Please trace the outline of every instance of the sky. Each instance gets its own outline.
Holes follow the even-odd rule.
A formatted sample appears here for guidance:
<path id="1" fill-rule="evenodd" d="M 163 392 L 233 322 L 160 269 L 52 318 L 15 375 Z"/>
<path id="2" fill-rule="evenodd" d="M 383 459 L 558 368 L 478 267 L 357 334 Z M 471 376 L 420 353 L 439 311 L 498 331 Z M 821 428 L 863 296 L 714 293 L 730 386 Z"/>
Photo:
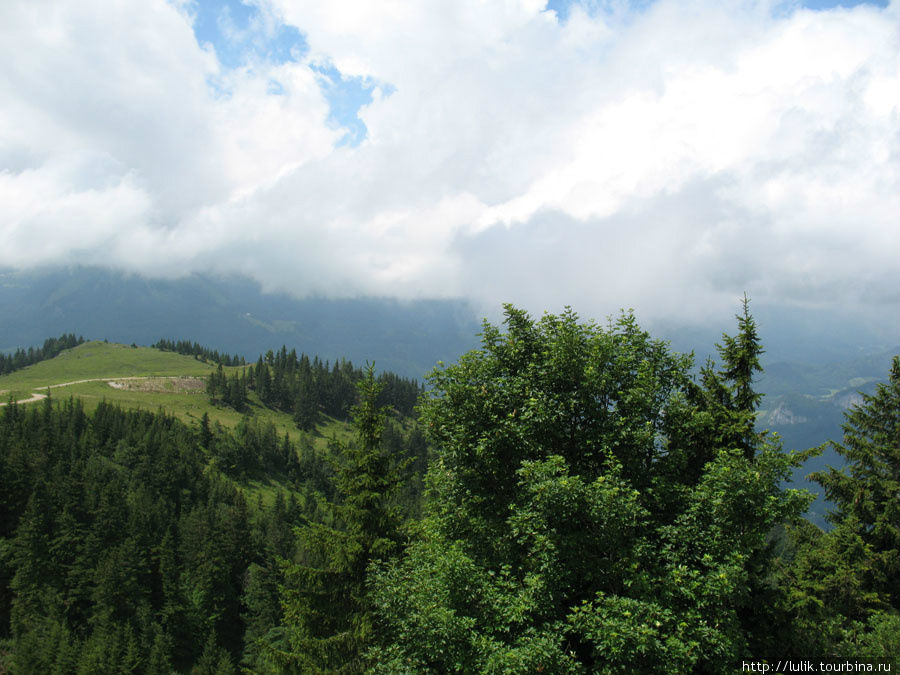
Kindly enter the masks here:
<path id="1" fill-rule="evenodd" d="M 194 272 L 250 275 L 267 290 L 341 297 L 466 298 L 486 310 L 509 301 L 539 312 L 570 305 L 583 314 L 602 316 L 628 306 L 649 317 L 697 319 L 735 307 L 744 291 L 756 302 L 801 308 L 863 308 L 900 317 L 900 2 L 733 0 L 406 0 L 306 2 L 302 0 L 10 0 L 0 3 L 0 267 L 27 269 L 49 265 L 92 265 L 169 278 Z"/>

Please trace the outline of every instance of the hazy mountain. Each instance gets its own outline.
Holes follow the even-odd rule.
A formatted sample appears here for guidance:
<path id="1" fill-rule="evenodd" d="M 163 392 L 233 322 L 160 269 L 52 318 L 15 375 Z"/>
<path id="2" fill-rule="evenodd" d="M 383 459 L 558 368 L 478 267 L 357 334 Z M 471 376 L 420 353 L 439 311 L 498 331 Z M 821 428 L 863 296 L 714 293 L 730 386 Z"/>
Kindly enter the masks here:
<path id="1" fill-rule="evenodd" d="M 464 300 L 422 300 L 406 302 L 383 298 L 334 299 L 318 298 L 297 299 L 281 293 L 263 293 L 258 283 L 243 277 L 222 278 L 194 275 L 175 280 L 156 280 L 99 269 L 82 267 L 25 272 L 0 272 L 0 351 L 40 344 L 46 337 L 68 332 L 115 342 L 149 344 L 161 338 L 186 339 L 249 359 L 282 345 L 329 359 L 346 356 L 355 362 L 374 361 L 377 367 L 419 379 L 440 360 L 451 362 L 479 343 L 480 319 Z M 765 352 L 763 359 L 765 371 L 757 386 L 764 394 L 760 424 L 780 434 L 787 449 L 801 449 L 842 438 L 843 410 L 859 400 L 858 391 L 873 392 L 876 382 L 886 379 L 892 354 L 900 353 L 900 337 L 851 314 L 839 317 L 813 311 L 753 306 Z M 694 351 L 698 365 L 712 355 L 723 331 L 736 329 L 730 316 L 722 325 L 649 324 L 652 333 L 670 340 L 676 351 Z M 806 484 L 802 477 L 828 464 L 839 464 L 839 458 L 829 449 L 797 472 L 798 484 Z M 815 508 L 819 523 L 825 507 L 820 501 Z"/>
<path id="2" fill-rule="evenodd" d="M 764 394 L 758 427 L 778 433 L 786 449 L 793 450 L 811 448 L 830 440 L 841 441 L 844 410 L 861 401 L 860 392 L 873 393 L 877 383 L 887 379 L 892 356 L 900 352 L 900 338 L 891 326 L 881 326 L 868 316 L 848 311 L 841 315 L 830 312 L 784 307 L 761 307 L 754 305 L 752 310 L 765 351 L 761 359 L 764 369 L 756 388 Z M 715 342 L 721 342 L 721 332 L 734 332 L 734 325 L 714 326 L 678 326 L 671 324 L 657 324 L 652 331 L 668 339 L 677 351 L 694 351 L 698 367 L 709 357 L 716 359 Z M 820 493 L 818 485 L 805 480 L 806 475 L 830 465 L 841 467 L 844 461 L 829 446 L 794 473 L 794 483 Z M 828 506 L 820 496 L 812 508 L 812 520 L 822 526 Z"/>
<path id="3" fill-rule="evenodd" d="M 285 294 L 263 293 L 258 283 L 242 277 L 218 278 L 194 275 L 175 280 L 150 279 L 93 268 L 78 268 L 25 272 L 0 272 L 0 351 L 39 344 L 47 337 L 71 331 L 84 337 L 126 343 L 150 344 L 161 338 L 185 339 L 250 359 L 283 345 L 328 359 L 344 357 L 359 363 L 374 361 L 377 368 L 420 379 L 439 360 L 452 361 L 476 344 L 480 323 L 466 302 L 455 300 L 422 300 L 405 302 L 382 298 L 330 299 L 316 298 L 296 299 Z"/>

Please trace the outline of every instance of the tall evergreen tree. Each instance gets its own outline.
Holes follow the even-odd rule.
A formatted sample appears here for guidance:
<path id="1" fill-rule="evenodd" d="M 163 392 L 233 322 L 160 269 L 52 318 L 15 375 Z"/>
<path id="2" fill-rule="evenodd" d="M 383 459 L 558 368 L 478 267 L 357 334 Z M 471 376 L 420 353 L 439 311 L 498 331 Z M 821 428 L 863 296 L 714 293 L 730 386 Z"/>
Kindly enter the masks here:
<path id="1" fill-rule="evenodd" d="M 867 578 L 860 580 L 864 588 L 878 595 L 880 605 L 900 610 L 900 357 L 894 357 L 888 382 L 879 384 L 874 395 L 863 394 L 862 403 L 851 408 L 846 414 L 843 443 L 832 443 L 835 450 L 846 459 L 847 465 L 844 470 L 830 469 L 812 474 L 812 478 L 824 486 L 826 497 L 837 507 L 829 518 L 844 535 L 850 537 L 869 553 Z"/>
<path id="2" fill-rule="evenodd" d="M 755 321 L 749 311 L 749 300 L 745 293 L 742 304 L 742 313 L 736 316 L 739 331 L 736 336 L 723 335 L 723 345 L 717 345 L 723 364 L 721 375 L 728 384 L 730 410 L 735 416 L 735 433 L 738 441 L 748 458 L 752 458 L 758 439 L 755 432 L 754 418 L 763 396 L 753 388 L 753 381 L 756 374 L 763 371 L 759 358 L 764 352 L 760 342 Z"/>
<path id="3" fill-rule="evenodd" d="M 778 579 L 783 594 L 778 609 L 785 618 L 784 651 L 786 656 L 805 656 L 811 653 L 841 657 L 898 658 L 900 654 L 900 357 L 894 357 L 888 383 L 879 384 L 873 395 L 863 394 L 862 402 L 845 413 L 843 443 L 831 443 L 847 464 L 841 469 L 830 468 L 810 475 L 825 488 L 825 495 L 835 507 L 828 518 L 835 527 L 827 533 L 807 522 L 789 532 L 791 549 Z"/>
<path id="4" fill-rule="evenodd" d="M 373 624 L 372 609 L 366 585 L 367 569 L 374 562 L 384 561 L 399 553 L 401 516 L 394 498 L 402 482 L 403 463 L 385 453 L 382 441 L 386 410 L 376 405 L 380 388 L 371 365 L 359 385 L 360 404 L 352 411 L 357 442 L 341 447 L 342 455 L 334 467 L 338 502 L 334 507 L 334 526 L 313 521 L 298 529 L 302 561 L 284 564 L 285 583 L 281 594 L 290 650 L 275 656 L 284 664 L 298 667 L 305 672 L 360 672 L 364 666 L 364 653 L 372 639 Z"/>

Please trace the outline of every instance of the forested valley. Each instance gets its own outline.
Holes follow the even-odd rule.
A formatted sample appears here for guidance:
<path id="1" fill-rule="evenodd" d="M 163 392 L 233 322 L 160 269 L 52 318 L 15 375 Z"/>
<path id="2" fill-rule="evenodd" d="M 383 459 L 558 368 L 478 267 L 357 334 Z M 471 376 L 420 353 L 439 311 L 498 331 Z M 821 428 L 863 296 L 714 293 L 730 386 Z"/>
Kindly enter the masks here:
<path id="1" fill-rule="evenodd" d="M 409 379 L 280 349 L 251 362 L 185 341 L 162 340 L 155 347 L 219 364 L 206 380 L 207 401 L 245 414 L 233 430 L 203 417 L 189 424 L 164 411 L 131 410 L 103 402 L 87 413 L 80 399 L 54 395 L 32 405 L 8 404 L 0 410 L 0 672 L 23 673 L 526 673 L 737 672 L 745 662 L 815 659 L 894 659 L 900 658 L 900 357 L 877 390 L 848 412 L 843 437 L 833 441 L 848 467 L 816 474 L 834 508 L 828 532 L 803 519 L 811 496 L 783 486 L 791 471 L 822 448 L 790 453 L 756 422 L 762 341 L 745 300 L 734 333 L 723 335 L 716 361 L 698 365 L 645 332 L 628 313 L 604 325 L 583 321 L 571 310 L 537 319 L 509 305 L 502 326 L 484 323 L 480 348 L 432 371 L 426 388 Z M 297 432 L 293 439 L 253 415 L 262 408 L 290 415 Z M 323 419 L 348 421 L 350 433 L 317 446 L 313 441 Z M 263 479 L 275 486 L 264 494 L 249 487 Z"/>

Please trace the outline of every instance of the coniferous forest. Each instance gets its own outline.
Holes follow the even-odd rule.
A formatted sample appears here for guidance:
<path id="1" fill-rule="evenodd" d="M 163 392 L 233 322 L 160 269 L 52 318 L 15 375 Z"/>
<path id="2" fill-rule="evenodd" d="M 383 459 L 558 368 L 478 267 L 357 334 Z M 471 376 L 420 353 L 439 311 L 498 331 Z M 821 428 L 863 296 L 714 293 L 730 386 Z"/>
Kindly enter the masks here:
<path id="1" fill-rule="evenodd" d="M 299 443 L 248 415 L 233 431 L 204 418 L 191 426 L 162 411 L 125 410 L 104 402 L 88 414 L 78 398 L 56 398 L 0 409 L 0 673 L 420 673 L 603 673 L 736 672 L 745 661 L 900 657 L 900 357 L 875 392 L 849 411 L 837 450 L 848 466 L 815 474 L 834 507 L 828 532 L 803 519 L 811 496 L 783 486 L 791 471 L 822 448 L 790 453 L 755 422 L 761 397 L 754 388 L 764 347 L 745 300 L 733 334 L 723 335 L 716 360 L 699 365 L 641 329 L 628 313 L 605 325 L 582 321 L 571 310 L 537 319 L 508 305 L 502 327 L 484 323 L 480 348 L 432 372 L 427 386 L 343 361 L 331 364 L 283 348 L 226 375 L 222 367 L 243 362 L 183 341 L 159 346 L 219 362 L 206 387 L 214 404 L 242 410 L 250 392 L 267 407 L 290 414 L 301 433 Z M 308 440 L 324 417 L 350 420 L 353 437 L 332 439 L 323 452 Z M 282 486 L 269 499 L 247 499 L 247 482 L 269 477 Z"/>
<path id="2" fill-rule="evenodd" d="M 37 348 L 30 347 L 28 350 L 18 349 L 12 354 L 0 354 L 0 375 L 7 374 L 34 364 L 40 361 L 52 358 L 64 350 L 77 346 L 85 341 L 83 337 L 77 337 L 73 334 L 64 334 L 57 338 L 47 338 L 41 347 Z"/>

